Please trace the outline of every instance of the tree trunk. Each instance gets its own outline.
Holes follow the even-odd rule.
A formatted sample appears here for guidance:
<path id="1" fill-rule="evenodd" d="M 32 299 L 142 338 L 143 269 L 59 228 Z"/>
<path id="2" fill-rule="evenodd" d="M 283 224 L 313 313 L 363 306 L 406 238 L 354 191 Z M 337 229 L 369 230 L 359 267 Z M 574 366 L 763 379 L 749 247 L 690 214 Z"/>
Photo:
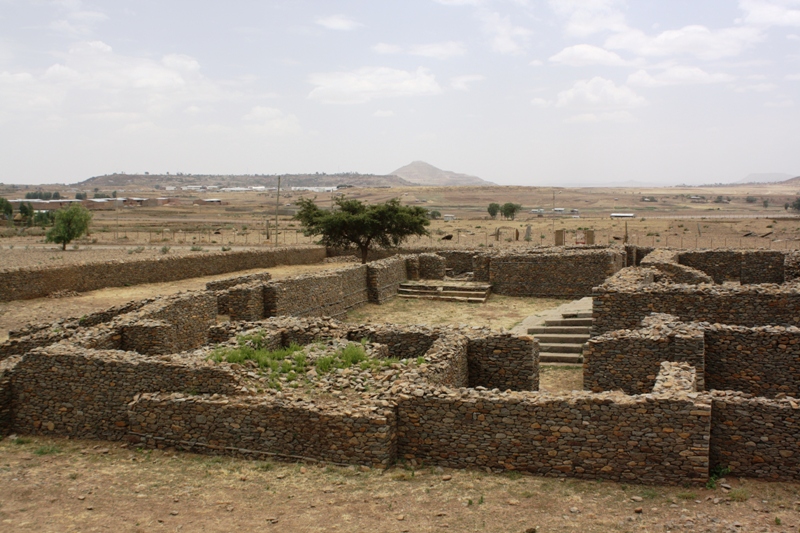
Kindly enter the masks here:
<path id="1" fill-rule="evenodd" d="M 63 242 L 62 245 L 62 251 L 65 251 L 66 249 L 67 242 Z"/>
<path id="2" fill-rule="evenodd" d="M 360 248 L 361 254 L 362 264 L 366 264 L 367 263 L 369 248 L 367 247 L 362 247 Z"/>

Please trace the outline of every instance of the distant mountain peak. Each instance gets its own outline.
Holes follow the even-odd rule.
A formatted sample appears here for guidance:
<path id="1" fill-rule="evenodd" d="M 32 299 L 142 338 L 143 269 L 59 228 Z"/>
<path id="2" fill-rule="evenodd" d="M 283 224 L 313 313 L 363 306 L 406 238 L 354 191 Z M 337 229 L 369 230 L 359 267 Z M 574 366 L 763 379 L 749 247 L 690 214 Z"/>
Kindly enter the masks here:
<path id="1" fill-rule="evenodd" d="M 437 186 L 452 186 L 483 185 L 488 186 L 497 184 L 482 179 L 475 176 L 443 170 L 423 161 L 413 161 L 413 162 L 398 169 L 389 174 L 398 176 L 406 180 L 420 185 Z"/>

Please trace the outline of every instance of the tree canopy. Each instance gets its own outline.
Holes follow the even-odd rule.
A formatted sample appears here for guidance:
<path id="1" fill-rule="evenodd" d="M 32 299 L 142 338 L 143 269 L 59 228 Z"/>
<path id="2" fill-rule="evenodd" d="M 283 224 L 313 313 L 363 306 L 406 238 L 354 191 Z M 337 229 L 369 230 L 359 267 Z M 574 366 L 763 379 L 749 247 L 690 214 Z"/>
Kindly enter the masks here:
<path id="1" fill-rule="evenodd" d="M 501 206 L 497 203 L 490 203 L 487 209 L 488 213 L 489 213 L 490 217 L 494 219 L 500 211 Z"/>
<path id="2" fill-rule="evenodd" d="M 54 226 L 46 233 L 46 242 L 53 242 L 62 244 L 62 250 L 65 250 L 68 243 L 87 232 L 92 215 L 86 208 L 78 204 L 72 204 L 69 208 L 63 209 L 56 212 Z"/>
<path id="3" fill-rule="evenodd" d="M 369 250 L 375 246 L 386 247 L 398 246 L 409 236 L 421 236 L 429 234 L 425 228 L 430 223 L 425 209 L 418 206 L 402 206 L 397 198 L 390 200 L 383 204 L 367 205 L 358 200 L 339 197 L 335 202 L 335 209 L 331 211 L 320 209 L 312 199 L 300 199 L 297 203 L 300 209 L 294 217 L 301 222 L 305 236 L 320 235 L 322 245 L 339 248 L 357 248 L 361 254 L 362 263 L 366 263 Z"/>
<path id="4" fill-rule="evenodd" d="M 516 215 L 523 207 L 519 204 L 515 204 L 511 202 L 507 202 L 500 207 L 500 211 L 502 215 L 506 218 L 510 220 L 514 220 Z"/>
<path id="5" fill-rule="evenodd" d="M 4 216 L 10 220 L 13 214 L 13 206 L 6 198 L 0 197 L 0 215 Z"/>

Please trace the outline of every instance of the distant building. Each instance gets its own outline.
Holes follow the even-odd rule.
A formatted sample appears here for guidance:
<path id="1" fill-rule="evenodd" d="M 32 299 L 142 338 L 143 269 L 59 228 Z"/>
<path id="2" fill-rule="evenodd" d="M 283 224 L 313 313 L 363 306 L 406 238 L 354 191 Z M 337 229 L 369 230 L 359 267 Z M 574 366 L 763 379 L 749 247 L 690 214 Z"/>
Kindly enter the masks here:
<path id="1" fill-rule="evenodd" d="M 455 215 L 449 214 L 444 214 L 443 216 L 443 220 L 446 221 L 452 221 L 456 220 L 457 217 Z"/>
<path id="2" fill-rule="evenodd" d="M 197 199 L 193 201 L 193 205 L 197 205 L 201 206 L 206 205 L 227 205 L 227 202 L 223 202 L 221 199 L 211 198 L 205 199 Z"/>

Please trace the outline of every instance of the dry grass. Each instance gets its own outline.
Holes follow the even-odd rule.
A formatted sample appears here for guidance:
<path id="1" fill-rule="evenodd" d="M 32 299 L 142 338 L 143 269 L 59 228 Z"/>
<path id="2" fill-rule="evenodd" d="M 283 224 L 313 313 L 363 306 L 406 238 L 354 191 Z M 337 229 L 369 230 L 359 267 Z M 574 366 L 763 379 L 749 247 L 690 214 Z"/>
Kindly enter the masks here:
<path id="1" fill-rule="evenodd" d="M 0 443 L 0 482 L 7 489 L 0 492 L 0 528 L 4 531 L 60 532 L 65 531 L 209 531 L 401 532 L 468 531 L 522 533 L 538 525 L 540 532 L 605 532 L 662 531 L 681 516 L 693 518 L 697 530 L 740 523 L 742 531 L 763 531 L 779 517 L 787 532 L 798 528 L 798 484 L 727 480 L 737 488 L 746 489 L 769 503 L 727 501 L 724 492 L 698 488 L 636 486 L 600 481 L 558 480 L 511 473 L 501 474 L 478 471 L 447 471 L 427 466 L 410 467 L 401 465 L 386 472 L 320 464 L 298 464 L 275 461 L 250 461 L 161 450 L 139 450 L 120 447 L 120 443 L 27 437 L 19 440 L 8 438 Z M 36 454 L 41 448 L 53 451 L 43 455 Z M 684 499 L 690 491 L 698 501 Z M 635 495 L 643 498 L 642 503 L 630 500 Z M 442 479 L 444 473 L 453 476 L 448 482 Z"/>

